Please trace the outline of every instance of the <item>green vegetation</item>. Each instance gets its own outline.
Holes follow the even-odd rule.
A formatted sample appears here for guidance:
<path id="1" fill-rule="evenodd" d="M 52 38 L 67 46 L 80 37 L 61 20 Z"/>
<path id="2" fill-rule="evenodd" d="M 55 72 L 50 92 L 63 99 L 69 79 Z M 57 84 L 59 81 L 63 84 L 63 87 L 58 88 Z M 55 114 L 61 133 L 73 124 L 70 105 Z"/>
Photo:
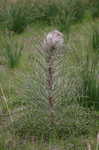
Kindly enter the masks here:
<path id="1" fill-rule="evenodd" d="M 0 1 L 0 150 L 65 150 L 84 150 L 91 146 L 92 150 L 98 150 L 99 146 L 99 142 L 96 138 L 97 134 L 99 131 L 99 26 L 98 16 L 99 14 L 99 3 L 95 0 L 49 0 L 45 1 L 39 0 L 31 0 L 27 1 L 23 0 L 22 1 L 18 0 L 13 3 L 9 1 Z M 51 52 L 45 51 L 42 45 L 44 39 L 44 35 L 47 35 L 51 31 L 55 30 L 57 27 L 64 35 L 65 43 L 64 41 L 64 46 Z M 50 62 L 53 70 L 51 74 L 53 78 L 50 89 L 49 82 L 49 72 Z M 49 98 L 52 97 L 52 104 L 50 104 Z"/>
<path id="2" fill-rule="evenodd" d="M 16 1 L 16 3 L 10 3 L 9 0 L 7 1 L 7 5 L 5 5 L 5 1 L 1 1 L 0 4 L 1 7 L 0 12 L 0 25 L 2 29 L 3 30 L 8 29 L 9 31 L 13 31 L 17 33 L 20 33 L 24 31 L 27 26 L 34 22 L 38 21 L 45 22 L 50 25 L 51 24 L 55 23 L 58 25 L 59 22 L 59 28 L 61 25 L 61 30 L 67 30 L 68 24 L 68 19 L 70 23 L 72 19 L 72 24 L 82 21 L 86 11 L 90 11 L 93 18 L 94 18 L 98 17 L 99 11 L 99 3 L 97 0 L 95 1 L 90 2 L 91 0 L 84 1 L 82 0 L 66 0 L 68 1 L 62 0 L 55 0 L 57 1 L 50 0 L 44 1 L 40 0 L 34 1 L 36 0 L 27 0 L 29 1 L 23 0 L 22 2 L 19 0 Z"/>
<path id="3" fill-rule="evenodd" d="M 9 35 L 5 34 L 7 35 L 3 35 L 5 36 L 1 38 L 1 47 L 2 53 L 6 60 L 8 65 L 10 68 L 14 68 L 19 64 L 21 56 L 22 56 L 22 52 L 23 48 L 22 44 L 20 44 L 16 41 L 14 40 L 12 36 L 14 35 L 10 34 L 12 35 L 7 34 Z"/>

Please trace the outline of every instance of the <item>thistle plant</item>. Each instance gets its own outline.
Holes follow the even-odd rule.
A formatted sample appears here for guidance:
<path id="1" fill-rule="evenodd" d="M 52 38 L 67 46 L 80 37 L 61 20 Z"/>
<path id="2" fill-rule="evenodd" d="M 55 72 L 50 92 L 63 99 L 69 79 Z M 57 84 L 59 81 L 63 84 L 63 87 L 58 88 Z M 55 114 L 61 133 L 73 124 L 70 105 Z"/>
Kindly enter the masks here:
<path id="1" fill-rule="evenodd" d="M 48 101 L 50 109 L 51 120 L 53 123 L 54 119 L 54 107 L 55 99 L 53 95 L 53 90 L 55 90 L 54 87 L 54 80 L 55 68 L 54 66 L 55 56 L 57 52 L 56 51 L 61 48 L 62 48 L 64 41 L 63 34 L 60 32 L 56 30 L 54 31 L 53 31 L 49 33 L 44 41 L 44 50 L 46 54 L 46 60 L 48 73 L 47 71 L 47 80 L 48 96 Z"/>
<path id="2" fill-rule="evenodd" d="M 46 140 L 53 136 L 59 136 L 57 137 L 67 138 L 67 137 L 72 135 L 72 136 L 89 133 L 89 126 L 93 127 L 93 123 L 94 122 L 90 121 L 90 116 L 92 117 L 89 112 L 87 109 L 87 111 L 77 103 L 77 97 L 79 96 L 77 92 L 77 85 L 78 81 L 67 74 L 68 70 L 65 65 L 66 65 L 64 61 L 66 59 L 66 55 L 67 55 L 65 46 L 64 41 L 64 37 L 62 33 L 56 30 L 55 30 L 51 32 L 44 38 L 44 41 L 40 43 L 42 44 L 37 44 L 37 48 L 33 51 L 33 57 L 35 53 L 35 56 L 32 63 L 33 67 L 32 72 L 32 74 L 30 74 L 26 77 L 22 79 L 23 83 L 21 81 L 21 87 L 19 91 L 17 101 L 18 99 L 19 105 L 19 109 L 20 107 L 24 108 L 23 112 L 20 111 L 20 118 L 16 119 L 14 122 L 14 126 L 15 130 L 14 130 L 18 135 L 23 136 L 29 134 L 27 135 L 37 136 L 35 137 L 40 138 L 42 137 Z M 12 118 L 18 118 L 16 117 L 12 116 L 14 117 Z M 79 123 L 78 125 L 78 121 L 79 119 Z"/>

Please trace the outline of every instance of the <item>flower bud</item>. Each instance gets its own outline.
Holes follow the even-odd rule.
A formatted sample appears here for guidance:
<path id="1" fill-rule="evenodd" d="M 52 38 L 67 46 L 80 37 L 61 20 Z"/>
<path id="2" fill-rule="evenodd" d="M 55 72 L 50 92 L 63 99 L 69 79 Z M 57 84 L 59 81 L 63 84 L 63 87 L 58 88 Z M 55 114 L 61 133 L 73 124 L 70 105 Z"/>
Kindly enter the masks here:
<path id="1" fill-rule="evenodd" d="M 48 35 L 47 35 L 45 40 L 44 41 L 44 47 L 48 48 L 49 49 L 55 48 L 59 48 L 63 46 L 64 42 L 64 37 L 62 33 L 57 30 L 55 30 L 53 31 L 48 33 Z"/>

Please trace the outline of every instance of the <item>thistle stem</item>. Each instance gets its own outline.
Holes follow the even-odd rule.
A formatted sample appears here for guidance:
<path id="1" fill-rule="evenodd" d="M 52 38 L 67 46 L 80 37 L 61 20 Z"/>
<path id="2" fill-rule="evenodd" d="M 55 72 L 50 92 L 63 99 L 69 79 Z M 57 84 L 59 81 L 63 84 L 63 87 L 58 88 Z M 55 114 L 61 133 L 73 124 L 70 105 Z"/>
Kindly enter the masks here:
<path id="1" fill-rule="evenodd" d="M 50 115 L 52 124 L 54 121 L 54 113 L 53 109 L 54 103 L 54 99 L 52 95 L 53 79 L 53 69 L 52 56 L 53 56 L 50 52 L 48 59 L 48 90 L 49 92 L 48 99 L 50 110 Z"/>

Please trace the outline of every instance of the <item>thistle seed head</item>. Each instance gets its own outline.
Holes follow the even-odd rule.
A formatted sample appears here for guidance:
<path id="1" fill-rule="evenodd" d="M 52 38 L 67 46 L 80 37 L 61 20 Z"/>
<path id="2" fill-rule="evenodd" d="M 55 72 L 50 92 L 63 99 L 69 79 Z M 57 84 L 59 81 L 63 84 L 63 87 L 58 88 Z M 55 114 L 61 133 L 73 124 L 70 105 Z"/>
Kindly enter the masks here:
<path id="1" fill-rule="evenodd" d="M 55 30 L 53 31 L 48 33 L 44 41 L 44 45 L 45 49 L 52 49 L 53 47 L 53 49 L 62 47 L 64 43 L 64 37 L 62 33 L 57 30 Z"/>

